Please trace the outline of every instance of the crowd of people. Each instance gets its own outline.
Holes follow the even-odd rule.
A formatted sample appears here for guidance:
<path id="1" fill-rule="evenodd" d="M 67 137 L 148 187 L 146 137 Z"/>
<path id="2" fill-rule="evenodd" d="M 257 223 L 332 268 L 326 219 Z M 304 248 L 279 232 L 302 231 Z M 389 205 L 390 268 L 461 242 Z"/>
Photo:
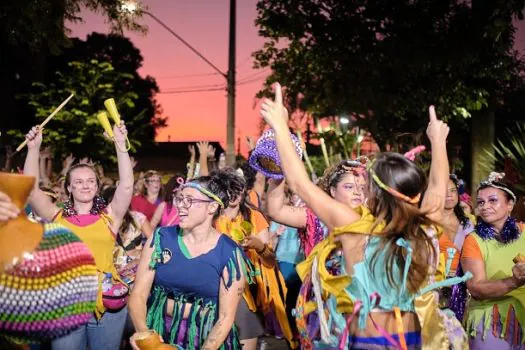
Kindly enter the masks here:
<path id="1" fill-rule="evenodd" d="M 282 102 L 281 88 L 277 83 L 275 100 L 264 100 L 260 113 L 273 132 L 275 150 L 282 177 L 267 177 L 244 161 L 232 167 L 214 163 L 215 150 L 203 142 L 191 147 L 187 173 L 173 175 L 165 184 L 159 171 L 134 174 L 135 163 L 126 150 L 127 131 L 123 121 L 113 128 L 119 177 L 107 177 L 101 167 L 85 159 L 76 162 L 72 155 L 65 158 L 63 171 L 53 174 L 49 149 L 42 149 L 42 130 L 36 126 L 27 134 L 28 148 L 23 173 L 37 179 L 25 211 L 36 221 L 59 223 L 73 232 L 92 252 L 98 273 L 99 289 L 91 320 L 65 336 L 38 344 L 27 344 L 32 349 L 141 349 L 141 341 L 150 337 L 179 349 L 256 349 L 264 335 L 284 339 L 291 349 L 525 349 L 525 237 L 522 225 L 510 215 L 518 198 L 499 172 L 474 187 L 470 198 L 463 182 L 450 172 L 446 146 L 449 129 L 430 106 L 427 133 L 431 148 L 431 165 L 428 175 L 404 154 L 386 153 L 344 160 L 327 168 L 322 177 L 313 183 L 297 153 L 287 122 L 288 114 Z M 6 194 L 0 192 L 0 223 L 16 218 L 21 213 Z M 1 330 L 0 335 L 9 338 L 8 332 Z"/>

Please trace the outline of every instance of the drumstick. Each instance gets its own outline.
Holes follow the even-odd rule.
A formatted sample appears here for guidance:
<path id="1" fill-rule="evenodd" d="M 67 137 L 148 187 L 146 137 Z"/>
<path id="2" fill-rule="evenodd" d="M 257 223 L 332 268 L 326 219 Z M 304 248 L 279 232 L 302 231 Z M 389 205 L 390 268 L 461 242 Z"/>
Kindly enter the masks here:
<path id="1" fill-rule="evenodd" d="M 74 93 L 73 93 L 57 107 L 44 121 L 44 122 L 39 125 L 39 129 L 41 129 L 58 113 L 69 101 L 74 95 Z M 21 144 L 20 144 L 16 150 L 16 152 L 18 152 L 24 147 L 25 147 L 29 140 L 27 139 Z"/>

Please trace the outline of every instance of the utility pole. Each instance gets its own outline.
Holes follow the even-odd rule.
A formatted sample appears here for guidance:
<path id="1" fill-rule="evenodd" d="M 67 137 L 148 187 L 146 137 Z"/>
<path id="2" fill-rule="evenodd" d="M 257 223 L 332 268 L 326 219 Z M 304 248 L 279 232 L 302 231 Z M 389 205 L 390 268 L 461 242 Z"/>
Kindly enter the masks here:
<path id="1" fill-rule="evenodd" d="M 235 77 L 236 55 L 236 0 L 230 0 L 230 12 L 229 35 L 229 54 L 227 80 L 228 101 L 227 106 L 227 138 L 226 161 L 229 166 L 234 165 L 235 161 L 235 99 L 236 91 L 235 86 L 236 82 Z"/>

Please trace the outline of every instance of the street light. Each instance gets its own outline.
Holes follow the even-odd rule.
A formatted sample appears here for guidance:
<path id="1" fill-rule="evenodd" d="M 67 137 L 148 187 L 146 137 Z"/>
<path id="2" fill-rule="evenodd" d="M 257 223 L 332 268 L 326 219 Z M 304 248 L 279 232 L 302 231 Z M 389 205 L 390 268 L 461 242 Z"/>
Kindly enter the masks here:
<path id="1" fill-rule="evenodd" d="M 137 0 L 127 0 L 120 3 L 120 12 L 129 15 L 144 14 L 148 15 L 191 50 L 217 72 L 227 80 L 227 92 L 228 96 L 227 111 L 227 138 L 226 161 L 228 165 L 233 165 L 235 161 L 235 84 L 236 46 L 236 0 L 230 0 L 229 46 L 228 73 L 222 71 L 179 35 L 157 17 L 150 12 L 146 11 Z"/>
<path id="2" fill-rule="evenodd" d="M 341 124 L 345 125 L 349 124 L 349 119 L 346 117 L 340 117 L 340 119 L 339 120 Z"/>

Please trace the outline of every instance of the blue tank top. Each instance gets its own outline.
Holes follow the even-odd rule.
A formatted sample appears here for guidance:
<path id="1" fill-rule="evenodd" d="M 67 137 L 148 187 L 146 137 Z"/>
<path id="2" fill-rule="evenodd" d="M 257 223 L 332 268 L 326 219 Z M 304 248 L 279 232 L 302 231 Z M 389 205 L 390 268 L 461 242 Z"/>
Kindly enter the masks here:
<path id="1" fill-rule="evenodd" d="M 153 287 L 148 301 L 147 326 L 161 335 L 166 342 L 184 349 L 191 350 L 201 348 L 218 318 L 219 305 L 219 294 L 222 282 L 227 289 L 244 274 L 249 283 L 251 276 L 251 267 L 243 251 L 234 241 L 224 234 L 220 236 L 215 247 L 208 252 L 192 258 L 182 240 L 182 232 L 178 226 L 161 227 L 154 233 L 152 258 L 150 262 L 150 267 L 156 270 Z M 240 348 L 237 330 L 235 324 L 224 342 L 219 349 L 223 350 Z M 167 316 L 168 299 L 174 300 L 173 307 L 170 313 L 172 317 Z M 182 339 L 178 339 L 178 334 L 183 331 L 183 327 L 187 327 L 186 334 Z M 183 326 L 184 316 L 189 306 L 189 315 L 186 320 L 187 326 Z M 228 280 L 223 279 L 224 271 L 228 271 Z"/>
<path id="2" fill-rule="evenodd" d="M 163 287 L 175 295 L 183 294 L 188 297 L 198 297 L 217 302 L 223 273 L 228 264 L 236 252 L 240 251 L 238 245 L 226 235 L 221 235 L 215 247 L 209 251 L 196 257 L 190 257 L 182 240 L 182 236 L 178 227 L 164 227 L 159 231 L 162 259 L 158 265 L 157 263 L 154 285 Z"/>

